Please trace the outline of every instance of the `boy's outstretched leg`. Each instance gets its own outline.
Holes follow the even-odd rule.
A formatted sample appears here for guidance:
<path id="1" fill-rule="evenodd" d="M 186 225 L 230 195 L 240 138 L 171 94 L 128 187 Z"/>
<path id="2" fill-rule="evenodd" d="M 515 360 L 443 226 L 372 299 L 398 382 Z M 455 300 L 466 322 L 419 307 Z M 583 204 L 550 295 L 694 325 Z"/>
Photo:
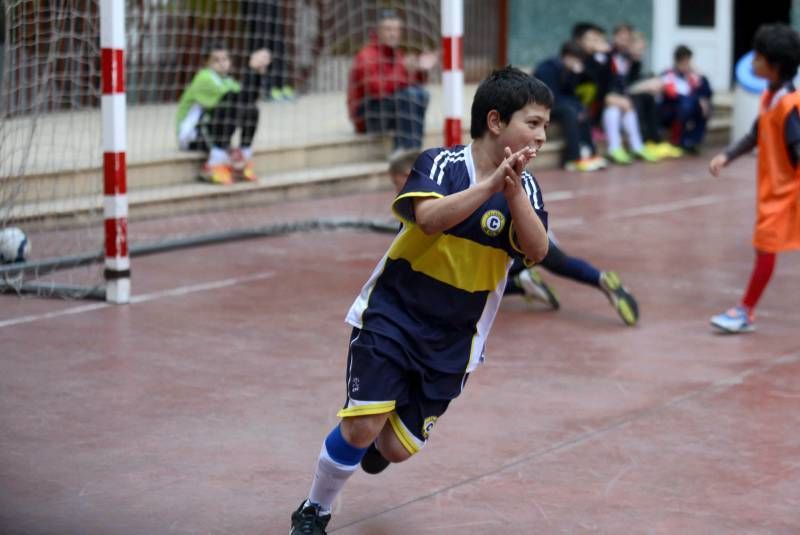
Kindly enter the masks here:
<path id="1" fill-rule="evenodd" d="M 638 304 L 633 296 L 622 284 L 618 275 L 612 271 L 601 271 L 589 262 L 581 258 L 570 256 L 561 249 L 551 237 L 549 244 L 548 253 L 542 261 L 540 266 L 557 275 L 598 288 L 606 295 L 609 301 L 625 324 L 631 327 L 637 323 L 639 317 Z"/>
<path id="2" fill-rule="evenodd" d="M 620 317 L 627 326 L 634 326 L 637 322 L 639 317 L 638 304 L 632 294 L 623 286 L 619 277 L 614 271 L 605 271 L 600 273 L 599 285 Z"/>
<path id="3" fill-rule="evenodd" d="M 505 290 L 505 294 L 520 294 L 528 301 L 538 300 L 548 305 L 555 310 L 559 309 L 560 303 L 556 294 L 552 289 L 542 278 L 535 267 L 527 268 L 520 259 L 515 259 L 509 272 L 508 278 Z"/>
<path id="4" fill-rule="evenodd" d="M 543 279 L 535 267 L 530 267 L 522 270 L 513 277 L 513 283 L 523 289 L 524 297 L 528 300 L 538 300 L 548 305 L 554 310 L 560 309 L 560 303 L 555 292 Z"/>

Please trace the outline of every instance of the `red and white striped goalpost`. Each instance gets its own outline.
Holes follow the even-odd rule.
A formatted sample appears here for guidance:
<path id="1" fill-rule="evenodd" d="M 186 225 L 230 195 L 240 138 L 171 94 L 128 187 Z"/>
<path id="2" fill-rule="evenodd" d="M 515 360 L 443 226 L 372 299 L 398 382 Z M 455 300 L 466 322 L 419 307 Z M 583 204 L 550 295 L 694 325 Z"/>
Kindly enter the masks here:
<path id="1" fill-rule="evenodd" d="M 126 100 L 124 78 L 125 54 L 125 0 L 100 0 L 101 81 L 102 93 L 101 100 L 104 188 L 105 254 L 106 301 L 114 303 L 127 303 L 130 299 L 130 260 L 128 252 L 127 229 L 128 206 L 126 182 Z"/>
<path id="2" fill-rule="evenodd" d="M 463 68 L 463 0 L 441 0 L 441 25 L 443 56 L 443 80 L 444 142 L 445 146 L 453 146 L 461 143 L 464 83 Z"/>

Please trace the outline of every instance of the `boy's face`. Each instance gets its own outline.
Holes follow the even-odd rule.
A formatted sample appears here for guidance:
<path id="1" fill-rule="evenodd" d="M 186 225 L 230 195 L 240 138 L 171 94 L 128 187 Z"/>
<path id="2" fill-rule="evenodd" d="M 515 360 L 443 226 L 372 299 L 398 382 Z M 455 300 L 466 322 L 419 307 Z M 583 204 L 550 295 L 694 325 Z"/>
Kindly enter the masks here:
<path id="1" fill-rule="evenodd" d="M 582 58 L 569 54 L 564 54 L 561 59 L 564 66 L 571 71 L 577 73 L 582 72 L 583 68 L 583 62 Z"/>
<path id="2" fill-rule="evenodd" d="M 502 123 L 498 143 L 501 148 L 508 146 L 514 153 L 527 145 L 538 151 L 546 140 L 546 130 L 550 122 L 550 109 L 539 104 L 530 103 L 515 112 L 507 124 Z"/>
<path id="3" fill-rule="evenodd" d="M 779 81 L 779 73 L 777 68 L 769 63 L 765 56 L 757 52 L 755 52 L 752 62 L 752 69 L 754 74 L 759 77 L 764 78 L 771 82 L 775 82 Z"/>
<path id="4" fill-rule="evenodd" d="M 230 56 L 226 50 L 221 49 L 212 51 L 209 57 L 207 65 L 210 68 L 220 75 L 226 75 L 230 72 L 231 66 Z"/>
<path id="5" fill-rule="evenodd" d="M 400 192 L 404 186 L 407 179 L 411 171 L 411 166 L 398 173 L 390 173 L 390 179 L 394 186 L 396 193 Z"/>
<path id="6" fill-rule="evenodd" d="M 679 72 L 685 75 L 690 73 L 692 71 L 691 62 L 691 57 L 686 57 L 679 60 L 675 63 L 675 69 Z"/>
<path id="7" fill-rule="evenodd" d="M 631 30 L 624 29 L 620 29 L 614 34 L 613 38 L 614 46 L 619 50 L 623 52 L 628 52 L 631 46 L 632 34 Z"/>
<path id="8" fill-rule="evenodd" d="M 629 47 L 629 51 L 635 58 L 640 59 L 642 58 L 647 48 L 647 44 L 646 40 L 641 32 L 631 32 L 631 38 Z"/>
<path id="9" fill-rule="evenodd" d="M 608 52 L 610 48 L 607 40 L 604 34 L 596 30 L 588 30 L 583 35 L 578 41 L 581 47 L 589 54 L 601 53 Z"/>

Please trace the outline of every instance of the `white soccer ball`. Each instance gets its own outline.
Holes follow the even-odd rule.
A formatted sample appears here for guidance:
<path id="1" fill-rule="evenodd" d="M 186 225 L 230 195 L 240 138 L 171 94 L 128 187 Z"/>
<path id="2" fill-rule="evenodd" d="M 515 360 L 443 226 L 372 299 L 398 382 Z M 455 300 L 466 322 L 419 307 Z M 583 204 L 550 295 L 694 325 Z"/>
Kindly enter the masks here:
<path id="1" fill-rule="evenodd" d="M 16 227 L 7 227 L 0 230 L 0 264 L 4 264 L 18 262 L 24 262 L 27 258 L 30 252 L 30 243 L 24 231 Z"/>

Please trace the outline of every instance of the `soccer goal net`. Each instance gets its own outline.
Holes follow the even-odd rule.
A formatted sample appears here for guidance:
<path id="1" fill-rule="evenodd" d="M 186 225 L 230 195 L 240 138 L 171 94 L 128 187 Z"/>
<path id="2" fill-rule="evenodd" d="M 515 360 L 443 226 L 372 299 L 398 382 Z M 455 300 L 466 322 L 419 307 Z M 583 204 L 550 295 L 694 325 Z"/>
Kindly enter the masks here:
<path id="1" fill-rule="evenodd" d="M 401 47 L 409 57 L 428 51 L 441 53 L 440 0 L 383 1 L 379 0 L 137 0 L 124 2 L 124 62 L 127 242 L 135 281 L 137 255 L 214 241 L 302 231 L 325 231 L 340 226 L 382 231 L 392 227 L 388 205 L 391 189 L 387 176 L 387 156 L 393 149 L 390 135 L 356 134 L 349 118 L 346 94 L 351 63 L 359 49 L 375 37 L 376 26 L 385 9 L 395 10 L 402 22 Z M 26 233 L 32 249 L 24 263 L 0 264 L 0 290 L 78 296 L 102 296 L 108 203 L 104 179 L 104 145 L 102 101 L 101 0 L 3 0 L 0 9 L 0 228 L 17 227 Z M 232 183 L 214 183 L 212 149 L 202 143 L 216 135 L 204 110 L 180 104 L 182 94 L 209 62 L 214 48 L 224 47 L 230 64 L 227 74 L 249 96 L 258 118 L 254 124 L 236 112 L 224 120 L 235 126 L 230 148 L 249 145 L 245 155 L 226 150 Z M 497 4 L 467 0 L 462 3 L 465 32 L 463 68 L 467 83 L 478 81 L 501 60 Z M 425 85 L 431 97 L 425 121 L 425 146 L 442 144 L 442 61 L 429 70 Z M 198 111 L 194 137 L 182 138 L 181 121 Z M 268 49 L 268 62 L 262 56 L 254 69 L 253 51 Z M 297 199 L 313 199 L 302 210 L 292 203 Z M 245 178 L 242 170 L 249 160 L 253 181 Z M 208 83 L 220 83 L 218 72 Z"/>

